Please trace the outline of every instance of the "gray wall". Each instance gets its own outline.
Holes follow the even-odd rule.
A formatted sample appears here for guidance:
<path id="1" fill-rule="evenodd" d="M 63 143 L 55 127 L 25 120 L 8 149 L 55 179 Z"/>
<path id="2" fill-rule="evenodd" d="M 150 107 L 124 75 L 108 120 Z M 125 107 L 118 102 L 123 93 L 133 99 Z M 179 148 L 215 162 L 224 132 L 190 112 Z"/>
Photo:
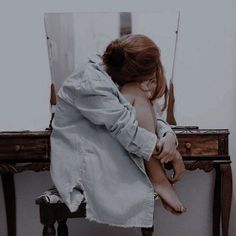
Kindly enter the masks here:
<path id="1" fill-rule="evenodd" d="M 144 0 L 128 1 L 123 0 L 117 1 L 102 0 L 98 2 L 90 0 L 85 2 L 79 1 L 36 1 L 24 0 L 13 4 L 9 1 L 2 4 L 0 12 L 0 27 L 1 31 L 0 56 L 1 69 L 0 74 L 0 106 L 1 110 L 0 121 L 0 130 L 21 130 L 26 129 L 35 130 L 46 129 L 50 118 L 49 107 L 49 96 L 50 76 L 44 32 L 43 12 L 102 11 L 181 10 L 182 24 L 176 69 L 176 117 L 179 124 L 191 124 L 198 125 L 203 128 L 209 127 L 214 128 L 229 128 L 231 132 L 230 144 L 230 153 L 233 160 L 233 169 L 235 169 L 235 162 L 236 149 L 234 142 L 236 135 L 236 129 L 234 122 L 236 115 L 235 101 L 236 53 L 236 29 L 235 25 L 236 19 L 236 3 L 230 0 L 221 1 L 209 0 L 189 1 L 185 0 L 175 1 L 158 1 L 150 0 L 148 5 Z M 188 212 L 180 217 L 173 216 L 163 210 L 159 202 L 156 203 L 155 225 L 159 236 L 180 235 L 207 236 L 211 235 L 212 203 L 212 184 L 214 180 L 214 173 L 204 173 L 200 171 L 185 174 L 184 178 L 176 187 L 181 198 L 188 208 Z M 15 176 L 17 197 L 17 231 L 19 236 L 41 235 L 42 227 L 39 222 L 38 208 L 33 204 L 35 197 L 43 192 L 46 188 L 51 186 L 49 173 L 38 173 L 26 172 Z M 69 222 L 71 235 L 116 235 L 140 235 L 136 229 L 122 229 L 94 223 L 90 223 L 82 219 L 74 219 Z M 6 236 L 5 216 L 2 192 L 0 187 L 0 235 Z M 236 235 L 236 227 L 234 223 L 236 218 L 235 195 L 234 193 L 232 208 L 230 231 L 231 236 Z M 236 176 L 234 172 L 234 181 Z"/>

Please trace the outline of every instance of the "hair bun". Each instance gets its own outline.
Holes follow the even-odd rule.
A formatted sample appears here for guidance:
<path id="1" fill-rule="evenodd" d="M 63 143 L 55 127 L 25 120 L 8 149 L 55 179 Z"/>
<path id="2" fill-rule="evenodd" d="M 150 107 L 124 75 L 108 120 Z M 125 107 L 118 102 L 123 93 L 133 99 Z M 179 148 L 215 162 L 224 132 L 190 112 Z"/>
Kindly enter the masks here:
<path id="1" fill-rule="evenodd" d="M 120 69 L 124 63 L 125 59 L 125 53 L 123 48 L 120 44 L 119 40 L 115 40 L 108 46 L 105 52 L 103 57 L 105 64 L 106 64 L 111 67 L 118 69 Z"/>

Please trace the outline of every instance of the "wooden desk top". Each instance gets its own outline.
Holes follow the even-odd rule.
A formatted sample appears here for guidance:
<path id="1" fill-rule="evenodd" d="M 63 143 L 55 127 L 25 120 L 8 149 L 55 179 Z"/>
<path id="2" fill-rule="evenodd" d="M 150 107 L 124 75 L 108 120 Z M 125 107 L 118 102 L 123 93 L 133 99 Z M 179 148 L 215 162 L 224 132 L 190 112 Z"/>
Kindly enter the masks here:
<path id="1" fill-rule="evenodd" d="M 185 161 L 195 160 L 216 161 L 230 162 L 230 158 L 228 152 L 228 141 L 229 129 L 177 129 L 173 128 L 176 134 L 179 142 L 178 149 L 183 157 Z M 7 162 L 14 162 L 18 163 L 23 162 L 50 162 L 50 139 L 51 131 L 52 130 L 48 129 L 40 131 L 14 131 L 0 132 L 0 163 Z"/>

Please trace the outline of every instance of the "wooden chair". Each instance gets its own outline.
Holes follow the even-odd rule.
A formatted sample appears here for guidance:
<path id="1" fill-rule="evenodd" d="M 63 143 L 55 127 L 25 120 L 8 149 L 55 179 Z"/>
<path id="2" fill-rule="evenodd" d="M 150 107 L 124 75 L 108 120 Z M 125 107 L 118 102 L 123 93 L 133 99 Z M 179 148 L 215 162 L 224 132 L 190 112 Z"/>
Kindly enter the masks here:
<path id="1" fill-rule="evenodd" d="M 56 235 L 56 231 L 54 225 L 57 221 L 58 224 L 57 229 L 57 235 L 60 236 L 68 236 L 68 234 L 67 219 L 72 218 L 85 218 L 86 216 L 86 205 L 85 198 L 82 202 L 79 207 L 77 211 L 73 213 L 71 213 L 67 206 L 64 204 L 57 191 L 54 186 L 52 189 L 50 189 L 36 199 L 36 204 L 39 205 L 40 216 L 40 220 L 44 227 L 43 230 L 43 236 L 54 236 Z M 152 236 L 153 234 L 154 228 L 152 227 L 150 228 L 141 228 L 142 235 L 145 236 Z"/>

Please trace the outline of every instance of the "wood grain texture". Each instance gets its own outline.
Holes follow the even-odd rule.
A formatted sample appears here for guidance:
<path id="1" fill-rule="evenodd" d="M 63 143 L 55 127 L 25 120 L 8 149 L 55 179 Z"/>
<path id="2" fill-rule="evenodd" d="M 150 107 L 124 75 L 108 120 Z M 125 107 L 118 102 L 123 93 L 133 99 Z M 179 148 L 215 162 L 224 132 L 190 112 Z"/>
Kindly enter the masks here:
<path id="1" fill-rule="evenodd" d="M 178 149 L 182 155 L 218 155 L 219 151 L 218 150 L 218 136 L 216 135 L 209 135 L 205 136 L 197 135 L 192 135 L 190 136 L 184 137 L 180 137 L 178 138 L 179 144 Z"/>
<path id="2" fill-rule="evenodd" d="M 31 161 L 34 159 L 42 160 L 43 159 L 50 159 L 50 137 L 51 131 L 43 131 L 33 132 L 23 131 L 21 132 L 0 132 L 0 161 L 14 161 L 20 162 Z"/>

